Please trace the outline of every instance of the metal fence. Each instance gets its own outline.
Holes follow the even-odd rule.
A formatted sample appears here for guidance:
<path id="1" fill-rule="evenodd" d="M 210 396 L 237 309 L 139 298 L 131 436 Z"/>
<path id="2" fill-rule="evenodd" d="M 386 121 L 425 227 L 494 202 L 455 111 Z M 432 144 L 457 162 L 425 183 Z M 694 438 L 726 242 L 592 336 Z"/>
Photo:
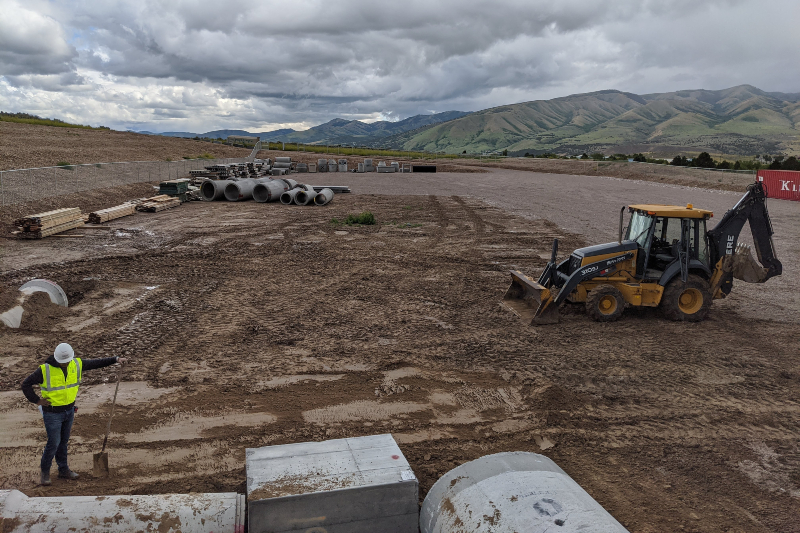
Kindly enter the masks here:
<path id="1" fill-rule="evenodd" d="M 243 158 L 211 159 L 199 159 L 155 162 L 148 161 L 85 164 L 0 171 L 0 206 L 7 206 L 85 191 L 144 182 L 164 181 L 187 176 L 190 170 L 200 170 L 207 166 L 221 164 L 243 163 L 254 159 L 261 146 L 258 142 L 249 157 Z"/>

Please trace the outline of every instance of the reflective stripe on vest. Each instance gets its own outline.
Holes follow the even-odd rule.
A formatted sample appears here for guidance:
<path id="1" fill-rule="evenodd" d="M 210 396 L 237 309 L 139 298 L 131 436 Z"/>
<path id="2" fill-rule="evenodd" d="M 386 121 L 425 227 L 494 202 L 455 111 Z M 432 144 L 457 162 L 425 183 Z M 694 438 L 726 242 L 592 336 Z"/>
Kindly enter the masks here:
<path id="1" fill-rule="evenodd" d="M 51 365 L 46 363 L 41 366 L 43 377 L 43 382 L 41 386 L 42 398 L 47 399 L 54 406 L 68 405 L 74 402 L 77 396 L 78 388 L 82 381 L 82 362 L 80 358 L 75 358 L 68 364 L 66 379 L 64 373 L 60 367 L 52 367 L 59 369 L 51 373 Z"/>

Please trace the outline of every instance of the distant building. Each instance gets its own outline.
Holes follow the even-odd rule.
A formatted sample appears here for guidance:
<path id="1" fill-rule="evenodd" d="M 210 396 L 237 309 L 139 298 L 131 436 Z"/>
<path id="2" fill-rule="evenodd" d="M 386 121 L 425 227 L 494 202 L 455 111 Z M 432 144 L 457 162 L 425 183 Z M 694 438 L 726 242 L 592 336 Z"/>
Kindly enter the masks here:
<path id="1" fill-rule="evenodd" d="M 256 143 L 260 141 L 260 138 L 256 136 L 248 136 L 228 135 L 227 140 L 228 144 L 241 143 Z"/>

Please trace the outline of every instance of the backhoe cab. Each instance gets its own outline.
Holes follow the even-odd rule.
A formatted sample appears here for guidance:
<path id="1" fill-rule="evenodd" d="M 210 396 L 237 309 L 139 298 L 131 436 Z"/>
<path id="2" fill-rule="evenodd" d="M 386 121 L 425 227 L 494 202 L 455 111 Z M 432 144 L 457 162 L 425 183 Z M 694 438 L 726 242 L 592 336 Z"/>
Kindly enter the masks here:
<path id="1" fill-rule="evenodd" d="M 536 282 L 518 271 L 511 271 L 512 283 L 501 302 L 525 321 L 534 324 L 558 323 L 558 307 L 565 301 L 584 303 L 588 315 L 599 321 L 613 321 L 620 317 L 626 304 L 636 306 L 661 307 L 667 319 L 681 321 L 700 321 L 707 315 L 712 299 L 724 298 L 731 290 L 733 278 L 758 283 L 780 274 L 782 267 L 775 255 L 763 183 L 754 183 L 735 206 L 727 212 L 712 231 L 705 228 L 713 212 L 691 206 L 631 205 L 621 209 L 618 241 L 575 250 L 567 259 L 557 264 L 558 240 L 554 241 L 551 259 Z M 749 246 L 737 242 L 745 221 L 750 223 L 759 263 L 752 258 Z M 623 230 L 625 210 L 631 213 L 627 229 Z"/>

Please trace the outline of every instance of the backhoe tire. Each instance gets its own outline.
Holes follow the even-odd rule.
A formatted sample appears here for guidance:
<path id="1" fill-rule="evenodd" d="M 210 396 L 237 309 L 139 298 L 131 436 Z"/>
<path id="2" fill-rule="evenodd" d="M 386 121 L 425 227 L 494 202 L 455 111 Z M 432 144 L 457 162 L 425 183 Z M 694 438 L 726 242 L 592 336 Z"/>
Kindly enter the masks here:
<path id="1" fill-rule="evenodd" d="M 679 276 L 668 283 L 663 293 L 660 305 L 666 318 L 675 321 L 700 322 L 707 316 L 712 300 L 709 283 L 698 275 L 690 274 L 685 285 Z"/>
<path id="2" fill-rule="evenodd" d="M 620 291 L 612 285 L 600 285 L 589 292 L 585 303 L 587 314 L 596 321 L 601 322 L 610 322 L 618 320 L 622 315 L 625 305 L 625 301 Z"/>

